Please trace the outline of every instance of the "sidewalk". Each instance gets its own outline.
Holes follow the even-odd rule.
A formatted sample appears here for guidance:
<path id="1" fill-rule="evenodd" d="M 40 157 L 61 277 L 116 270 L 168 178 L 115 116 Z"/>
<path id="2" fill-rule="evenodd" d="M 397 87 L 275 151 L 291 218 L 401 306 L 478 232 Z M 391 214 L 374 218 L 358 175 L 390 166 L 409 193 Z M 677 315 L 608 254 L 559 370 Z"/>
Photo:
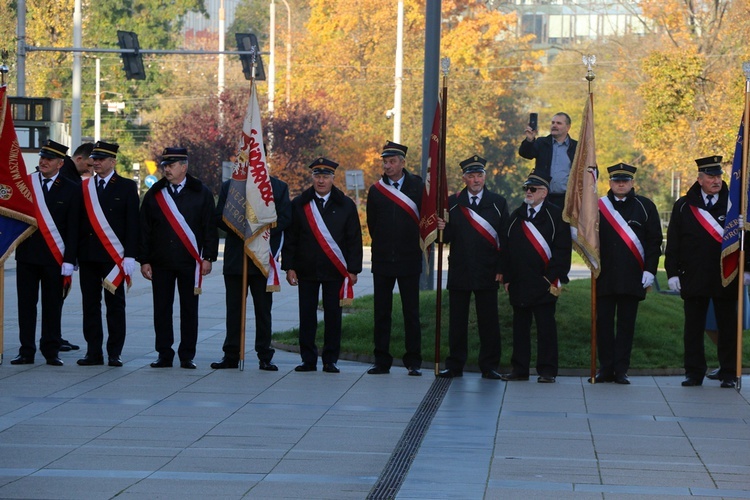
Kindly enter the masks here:
<path id="1" fill-rule="evenodd" d="M 251 317 L 245 370 L 210 370 L 209 363 L 220 359 L 224 332 L 224 301 L 221 263 L 217 263 L 200 299 L 200 336 L 195 370 L 149 368 L 154 359 L 151 294 L 148 283 L 138 276 L 128 296 L 128 332 L 122 368 L 76 366 L 84 351 L 61 353 L 65 367 L 48 367 L 38 355 L 36 365 L 10 366 L 18 348 L 14 268 L 5 266 L 4 362 L 0 368 L 0 498 L 68 498 L 73 499 L 146 498 L 280 498 L 363 499 L 378 481 L 391 456 L 405 442 L 404 429 L 419 429 L 417 452 L 404 464 L 398 498 L 680 498 L 750 498 L 750 377 L 745 377 L 743 391 L 723 390 L 714 381 L 697 388 L 680 388 L 681 377 L 632 377 L 630 387 L 607 384 L 590 385 L 581 377 L 560 377 L 557 384 L 488 382 L 473 372 L 451 382 L 443 399 L 437 401 L 433 418 L 420 406 L 436 380 L 427 369 L 422 377 L 407 377 L 404 369 L 394 368 L 390 375 L 368 376 L 366 364 L 341 360 L 341 374 L 295 373 L 298 354 L 276 351 L 277 372 L 259 372 L 254 358 Z M 296 290 L 284 285 L 274 299 L 274 331 L 297 325 Z M 63 337 L 82 346 L 80 294 L 77 280 L 64 308 Z M 366 268 L 354 290 L 359 296 L 372 293 L 371 275 Z"/>

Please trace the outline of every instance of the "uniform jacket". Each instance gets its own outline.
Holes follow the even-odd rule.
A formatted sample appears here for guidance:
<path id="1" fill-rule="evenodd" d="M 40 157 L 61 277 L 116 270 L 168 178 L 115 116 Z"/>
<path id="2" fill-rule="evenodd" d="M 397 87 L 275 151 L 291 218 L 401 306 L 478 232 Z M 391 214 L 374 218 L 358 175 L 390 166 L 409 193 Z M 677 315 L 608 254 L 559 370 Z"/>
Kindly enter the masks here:
<path id="1" fill-rule="evenodd" d="M 465 207 L 471 210 L 467 187 L 460 192 L 450 196 L 448 201 L 449 217 L 444 234 L 444 241 L 450 244 L 449 265 L 447 288 L 457 290 L 480 290 L 497 289 L 499 284 L 495 279 L 496 274 L 502 273 L 501 266 L 500 253 L 481 235 L 473 228 L 459 207 Z M 501 252 L 504 245 L 502 238 L 503 231 L 508 219 L 507 201 L 501 196 L 485 189 L 476 212 L 494 228 L 500 238 Z"/>
<path id="2" fill-rule="evenodd" d="M 138 220 L 139 198 L 136 181 L 121 177 L 115 172 L 107 183 L 99 201 L 107 221 L 124 247 L 124 256 L 136 258 L 138 249 Z M 95 262 L 114 263 L 99 240 L 90 223 L 87 211 L 82 207 L 81 212 L 80 237 L 78 251 L 78 259 L 82 262 Z M 94 175 L 89 182 L 96 182 L 98 177 Z"/>
<path id="3" fill-rule="evenodd" d="M 610 224 L 605 217 L 600 215 L 599 235 L 600 239 L 601 271 L 597 281 L 597 296 L 604 296 L 618 294 L 631 295 L 643 300 L 647 294 L 642 285 L 642 271 L 637 260 L 624 241 Z M 607 195 L 618 213 L 623 217 L 640 241 L 645 253 L 644 270 L 656 275 L 663 237 L 658 210 L 653 202 L 647 198 L 636 195 L 634 189 L 627 194 L 624 202 L 617 202 L 610 189 Z"/>
<path id="4" fill-rule="evenodd" d="M 75 163 L 70 156 L 66 156 L 63 164 L 59 172 L 62 176 L 72 181 L 77 184 L 81 184 L 82 180 L 81 176 L 76 167 Z"/>
<path id="5" fill-rule="evenodd" d="M 227 197 L 229 191 L 230 181 L 225 181 L 222 186 L 216 208 L 217 227 L 227 232 L 225 241 L 223 275 L 242 275 L 242 258 L 244 254 L 244 242 L 224 221 L 222 216 Z M 277 217 L 277 222 L 275 227 L 271 229 L 271 237 L 270 242 L 271 250 L 275 255 L 282 241 L 283 232 L 291 224 L 291 203 L 288 190 L 288 184 L 274 177 L 269 177 L 272 186 Z M 248 260 L 248 269 L 254 274 L 262 273 L 252 262 Z"/>
<path id="6" fill-rule="evenodd" d="M 313 234 L 304 212 L 304 206 L 310 202 L 315 195 L 314 187 L 310 187 L 292 201 L 292 222 L 285 232 L 285 240 L 282 249 L 282 270 L 295 270 L 298 279 L 317 281 L 338 281 L 343 278 L 319 245 Z M 344 255 L 349 273 L 358 275 L 362 270 L 362 260 L 363 256 L 361 227 L 355 203 L 342 192 L 334 186 L 322 214 L 325 224 Z"/>
<path id="7" fill-rule="evenodd" d="M 554 138 L 550 135 L 547 136 L 536 138 L 533 143 L 526 140 L 522 141 L 519 147 L 518 154 L 522 157 L 528 159 L 535 159 L 535 172 L 551 175 L 552 149 Z M 578 142 L 569 137 L 569 143 L 567 153 L 572 165 Z"/>
<path id="8" fill-rule="evenodd" d="M 77 255 L 78 235 L 82 202 L 80 187 L 62 176 L 58 175 L 44 198 L 45 203 L 63 240 L 65 247 L 63 262 L 75 264 Z M 58 265 L 41 232 L 38 228 L 16 248 L 16 261 L 31 264 L 56 266 Z M 40 175 L 35 172 L 30 175 Z"/>
<path id="9" fill-rule="evenodd" d="M 150 264 L 161 268 L 174 269 L 195 266 L 195 261 L 183 244 L 170 224 L 155 198 L 157 192 L 168 184 L 167 178 L 162 178 L 150 188 L 144 197 L 140 212 L 140 231 L 138 261 L 142 264 Z M 187 174 L 185 185 L 176 196 L 174 200 L 178 209 L 195 235 L 196 241 L 203 260 L 215 262 L 218 252 L 218 234 L 215 222 L 215 208 L 213 195 L 198 179 Z"/>
<path id="10" fill-rule="evenodd" d="M 550 285 L 559 279 L 561 283 L 568 283 L 567 275 L 570 269 L 572 245 L 569 225 L 562 220 L 562 212 L 560 208 L 545 201 L 541 206 L 541 210 L 530 221 L 546 241 L 551 251 L 551 257 L 547 265 L 524 233 L 522 225 L 528 218 L 528 205 L 524 203 L 511 214 L 505 235 L 506 245 L 503 255 L 503 278 L 505 283 L 509 284 L 509 296 L 511 305 L 527 307 L 556 301 L 557 297 L 549 293 Z"/>
<path id="11" fill-rule="evenodd" d="M 665 267 L 668 277 L 680 276 L 682 298 L 697 297 L 722 297 L 727 298 L 736 297 L 737 293 L 736 282 L 725 288 L 721 283 L 720 257 L 721 253 L 721 243 L 712 238 L 696 219 L 689 206 L 705 209 L 700 186 L 696 181 L 682 198 L 678 199 L 673 208 L 667 232 L 667 244 L 665 252 Z M 708 211 L 720 225 L 724 227 L 728 196 L 728 188 L 726 183 L 722 183 L 719 199 Z"/>
<path id="12" fill-rule="evenodd" d="M 367 204 L 366 208 L 368 229 L 372 238 L 372 273 L 390 276 L 421 275 L 422 265 L 422 254 L 419 242 L 419 225 L 398 205 L 379 191 L 375 186 L 371 186 L 368 192 Z M 400 188 L 401 192 L 408 197 L 420 208 L 424 186 L 421 177 L 411 174 L 404 170 L 403 184 Z M 384 175 L 384 182 L 391 184 Z"/>

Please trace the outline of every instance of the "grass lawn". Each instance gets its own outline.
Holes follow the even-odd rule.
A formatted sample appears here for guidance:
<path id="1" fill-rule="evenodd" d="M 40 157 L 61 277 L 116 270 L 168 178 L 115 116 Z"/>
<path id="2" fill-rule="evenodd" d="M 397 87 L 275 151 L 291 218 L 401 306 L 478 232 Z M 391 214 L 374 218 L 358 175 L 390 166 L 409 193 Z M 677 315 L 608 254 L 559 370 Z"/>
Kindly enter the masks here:
<path id="1" fill-rule="evenodd" d="M 674 373 L 682 373 L 683 359 L 683 303 L 679 296 L 659 293 L 653 290 L 640 305 L 631 360 L 631 370 L 643 370 L 666 369 Z M 590 279 L 574 280 L 565 286 L 557 305 L 557 314 L 560 369 L 588 370 L 590 363 L 591 342 L 590 337 Z M 369 361 L 373 346 L 373 296 L 365 296 L 355 300 L 345 311 L 341 346 L 342 358 Z M 434 360 L 436 291 L 421 292 L 420 308 L 423 337 L 423 356 L 426 365 Z M 500 291 L 499 308 L 502 346 L 501 369 L 509 368 L 512 349 L 512 312 L 506 292 Z M 403 322 L 399 297 L 395 295 L 391 352 L 398 361 L 403 352 Z M 448 353 L 448 293 L 444 290 L 442 294 L 443 308 L 440 355 L 442 364 Z M 476 366 L 479 344 L 476 329 L 476 319 L 472 310 L 469 321 L 469 350 L 468 367 Z M 299 332 L 295 329 L 273 335 L 274 341 L 283 344 L 297 346 Z M 706 335 L 706 354 L 709 367 L 718 367 L 715 347 Z M 657 274 L 662 290 L 667 290 L 665 274 L 661 271 Z M 750 348 L 745 341 L 743 348 L 743 358 L 748 359 Z M 318 345 L 322 347 L 322 322 L 318 329 Z M 532 374 L 535 362 L 535 340 L 532 344 Z M 534 325 L 531 338 L 536 338 Z"/>

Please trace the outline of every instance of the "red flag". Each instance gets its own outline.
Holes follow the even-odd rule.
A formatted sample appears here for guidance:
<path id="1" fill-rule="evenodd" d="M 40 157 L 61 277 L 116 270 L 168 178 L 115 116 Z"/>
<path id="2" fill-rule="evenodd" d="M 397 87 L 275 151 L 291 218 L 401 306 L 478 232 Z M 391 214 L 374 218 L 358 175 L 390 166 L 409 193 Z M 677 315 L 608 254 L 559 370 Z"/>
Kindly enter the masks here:
<path id="1" fill-rule="evenodd" d="M 7 98 L 7 87 L 3 86 L 0 89 L 0 265 L 2 265 L 18 244 L 35 231 L 37 226 L 32 195 L 30 188 L 27 183 L 26 169 L 17 138 Z"/>
<path id="2" fill-rule="evenodd" d="M 420 210 L 420 246 L 426 257 L 429 246 L 437 239 L 437 229 L 438 205 L 444 209 L 447 205 L 448 194 L 446 173 L 444 168 L 440 168 L 441 122 L 441 104 L 438 100 L 434 117 L 430 140 L 427 172 Z M 440 203 L 437 202 L 440 196 Z"/>

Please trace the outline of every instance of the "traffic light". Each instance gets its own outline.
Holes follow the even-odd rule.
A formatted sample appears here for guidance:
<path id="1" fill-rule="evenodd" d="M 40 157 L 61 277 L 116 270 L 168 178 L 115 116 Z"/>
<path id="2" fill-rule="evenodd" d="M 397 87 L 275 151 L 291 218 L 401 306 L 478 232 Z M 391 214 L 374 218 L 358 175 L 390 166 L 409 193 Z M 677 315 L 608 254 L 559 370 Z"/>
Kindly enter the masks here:
<path id="1" fill-rule="evenodd" d="M 120 49 L 131 49 L 135 51 L 134 53 L 121 53 L 123 64 L 127 79 L 145 80 L 146 76 L 143 64 L 142 56 L 139 52 L 139 46 L 137 34 L 132 32 L 123 31 L 117 30 L 118 42 Z"/>
<path id="2" fill-rule="evenodd" d="M 265 74 L 257 38 L 254 34 L 242 33 L 235 33 L 238 51 L 255 51 L 255 58 L 257 64 L 255 74 L 255 79 L 261 81 L 265 81 Z M 240 54 L 239 56 L 242 63 L 243 71 L 246 80 L 250 80 L 252 76 L 253 55 L 249 54 Z"/>

